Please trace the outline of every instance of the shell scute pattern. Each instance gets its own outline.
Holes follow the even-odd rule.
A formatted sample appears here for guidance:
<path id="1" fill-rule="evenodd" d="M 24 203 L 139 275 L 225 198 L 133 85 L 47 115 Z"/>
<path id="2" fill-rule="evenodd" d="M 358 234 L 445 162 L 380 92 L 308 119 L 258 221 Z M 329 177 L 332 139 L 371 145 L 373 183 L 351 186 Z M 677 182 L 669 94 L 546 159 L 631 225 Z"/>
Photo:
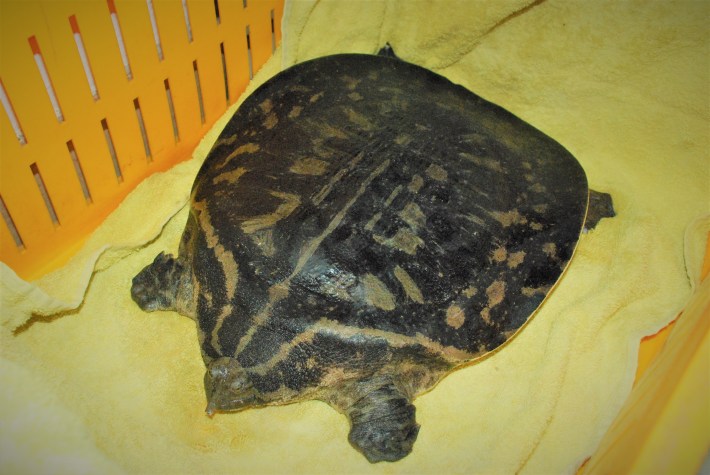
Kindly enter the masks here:
<path id="1" fill-rule="evenodd" d="M 454 366 L 500 346 L 527 320 L 562 273 L 574 249 L 585 217 L 588 191 L 585 174 L 575 159 L 560 145 L 506 111 L 431 72 L 396 59 L 361 55 L 338 55 L 310 61 L 284 71 L 258 89 L 246 100 L 228 123 L 199 172 L 193 186 L 191 213 L 176 262 L 184 272 L 176 299 L 193 302 L 174 305 L 195 318 L 207 372 L 205 382 L 211 412 L 314 398 L 325 400 L 352 418 L 351 442 L 372 461 L 397 459 L 409 452 L 417 432 L 411 399 L 432 385 Z M 374 423 L 366 417 L 388 408 L 402 414 L 402 420 Z"/>

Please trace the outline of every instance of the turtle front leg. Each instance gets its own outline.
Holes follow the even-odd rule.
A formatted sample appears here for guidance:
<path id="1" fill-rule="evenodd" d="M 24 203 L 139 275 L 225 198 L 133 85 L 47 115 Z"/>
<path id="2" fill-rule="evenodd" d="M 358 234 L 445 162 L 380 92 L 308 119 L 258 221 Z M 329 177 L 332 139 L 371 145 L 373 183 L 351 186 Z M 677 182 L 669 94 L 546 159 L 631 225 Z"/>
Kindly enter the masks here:
<path id="1" fill-rule="evenodd" d="M 154 260 L 133 278 L 131 289 L 131 297 L 142 310 L 150 312 L 158 310 L 173 310 L 194 319 L 191 276 L 182 262 L 171 255 L 161 252 Z"/>
<path id="2" fill-rule="evenodd" d="M 349 440 L 352 445 L 364 454 L 367 459 L 372 463 L 383 461 L 397 461 L 410 453 L 419 431 L 419 426 L 416 422 L 415 415 L 416 409 L 407 396 L 392 383 L 387 383 L 376 386 L 361 397 L 356 397 L 353 404 L 344 410 L 350 420 L 351 425 Z"/>

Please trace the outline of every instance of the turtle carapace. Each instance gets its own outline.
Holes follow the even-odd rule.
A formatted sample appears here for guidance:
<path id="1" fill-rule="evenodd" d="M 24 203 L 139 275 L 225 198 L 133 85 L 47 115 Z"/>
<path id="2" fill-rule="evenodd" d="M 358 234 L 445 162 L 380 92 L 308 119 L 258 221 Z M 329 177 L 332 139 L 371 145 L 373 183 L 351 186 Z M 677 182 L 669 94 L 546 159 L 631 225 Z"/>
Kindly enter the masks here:
<path id="1" fill-rule="evenodd" d="M 133 279 L 132 297 L 143 310 L 172 309 L 194 319 L 206 368 L 205 386 L 209 414 L 312 399 L 325 401 L 350 419 L 349 441 L 372 462 L 398 460 L 410 452 L 419 430 L 412 401 L 456 367 L 499 347 L 527 321 L 559 278 L 572 255 L 584 223 L 590 196 L 583 167 L 561 145 L 505 110 L 430 71 L 389 56 L 345 54 L 311 60 L 284 70 L 255 91 L 238 109 L 217 140 L 196 177 L 192 191 L 189 216 L 177 257 L 161 254 Z"/>

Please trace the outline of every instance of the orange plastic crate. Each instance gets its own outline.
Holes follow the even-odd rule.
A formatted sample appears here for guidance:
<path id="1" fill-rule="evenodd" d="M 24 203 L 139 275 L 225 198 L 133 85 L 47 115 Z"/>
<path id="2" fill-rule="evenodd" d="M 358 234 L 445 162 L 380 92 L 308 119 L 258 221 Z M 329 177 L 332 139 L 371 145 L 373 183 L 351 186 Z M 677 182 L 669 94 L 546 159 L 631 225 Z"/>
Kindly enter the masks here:
<path id="1" fill-rule="evenodd" d="M 61 264 L 137 184 L 147 176 L 188 158 L 203 135 L 241 94 L 255 71 L 269 58 L 280 41 L 283 0 L 198 1 L 126 0 L 69 1 L 1 1 L 0 8 L 0 93 L 4 109 L 0 123 L 0 259 L 28 280 Z"/>

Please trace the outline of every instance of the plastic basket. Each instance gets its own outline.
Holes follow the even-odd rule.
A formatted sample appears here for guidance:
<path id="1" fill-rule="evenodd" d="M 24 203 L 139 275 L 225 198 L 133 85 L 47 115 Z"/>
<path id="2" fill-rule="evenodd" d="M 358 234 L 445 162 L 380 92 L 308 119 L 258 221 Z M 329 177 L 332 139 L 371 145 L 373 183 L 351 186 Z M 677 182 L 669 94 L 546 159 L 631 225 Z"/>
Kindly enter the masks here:
<path id="1" fill-rule="evenodd" d="M 283 11 L 283 0 L 198 1 L 66 1 L 18 2 L 0 1 L 0 94 L 4 111 L 0 125 L 0 259 L 24 278 L 32 278 L 60 264 L 143 178 L 189 157 L 201 137 L 239 96 L 256 70 L 270 57 L 280 40 L 280 21 Z"/>

